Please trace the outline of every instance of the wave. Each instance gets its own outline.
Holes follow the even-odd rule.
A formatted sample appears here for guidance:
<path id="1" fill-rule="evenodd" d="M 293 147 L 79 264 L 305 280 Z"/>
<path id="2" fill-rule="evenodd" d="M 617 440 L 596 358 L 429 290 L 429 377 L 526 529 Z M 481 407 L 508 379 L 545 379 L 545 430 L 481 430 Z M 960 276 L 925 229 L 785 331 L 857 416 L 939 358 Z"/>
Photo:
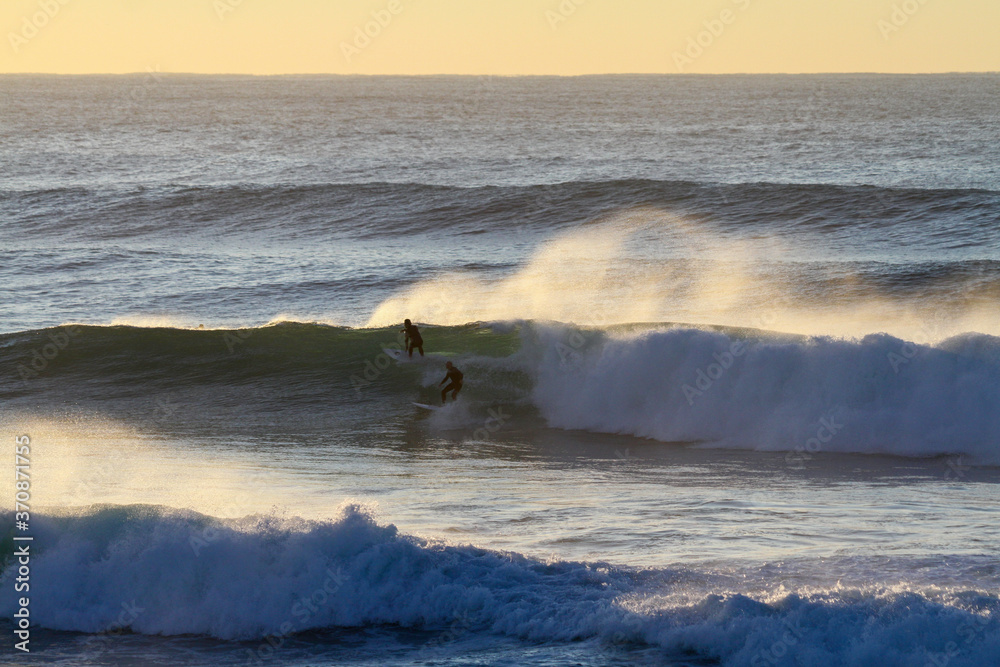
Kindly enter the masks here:
<path id="1" fill-rule="evenodd" d="M 123 627 L 148 635 L 199 635 L 231 640 L 271 637 L 272 644 L 295 633 L 314 629 L 392 626 L 444 632 L 449 641 L 462 636 L 506 636 L 529 642 L 593 641 L 610 645 L 656 646 L 667 652 L 732 665 L 867 665 L 877 658 L 882 665 L 913 665 L 947 654 L 950 665 L 988 665 L 1000 659 L 1000 600 L 995 592 L 967 587 L 876 582 L 856 586 L 832 585 L 785 590 L 783 567 L 769 573 L 752 566 L 736 566 L 731 575 L 688 568 L 640 570 L 603 563 L 543 562 L 517 554 L 435 542 L 400 534 L 393 525 L 379 525 L 365 509 L 346 504 L 338 516 L 325 522 L 257 515 L 229 521 L 159 506 L 99 506 L 66 515 L 33 515 L 35 536 L 31 582 L 45 582 L 31 592 L 31 621 L 48 629 L 100 633 Z M 12 542 L 4 542 L 0 612 L 9 619 L 16 610 Z M 982 572 L 983 561 L 968 556 L 968 563 L 950 562 L 951 568 Z M 918 575 L 920 564 L 902 563 Z"/>
<path id="2" fill-rule="evenodd" d="M 399 370 L 382 350 L 386 348 L 401 349 L 402 338 L 398 328 L 358 329 L 321 324 L 284 321 L 269 325 L 239 329 L 203 329 L 154 326 L 98 326 L 69 324 L 44 330 L 0 335 L 0 364 L 21 380 L 0 390 L 0 396 L 7 399 L 57 397 L 61 402 L 69 392 L 82 401 L 90 398 L 112 401 L 192 389 L 219 391 L 273 390 L 276 402 L 291 389 L 298 390 L 289 407 L 294 408 L 294 401 L 305 398 L 311 407 L 312 392 L 321 392 L 325 400 L 356 401 L 356 383 L 363 382 L 369 395 L 399 394 L 398 386 L 388 381 L 387 369 Z M 510 354 L 517 346 L 517 331 L 492 334 L 476 325 L 434 328 L 436 352 L 457 356 Z"/>
<path id="3" fill-rule="evenodd" d="M 637 207 L 663 208 L 739 231 L 749 228 L 796 234 L 807 228 L 826 234 L 849 230 L 853 233 L 878 232 L 905 243 L 912 234 L 936 240 L 943 249 L 997 244 L 995 212 L 1000 204 L 1000 193 L 986 190 L 880 188 L 872 186 L 800 185 L 774 183 L 731 184 L 627 179 L 623 180 L 569 182 L 551 185 L 462 187 L 399 183 L 192 186 L 179 184 L 154 187 L 68 188 L 27 191 L 0 190 L 0 204 L 10 213 L 3 230 L 14 238 L 61 238 L 107 240 L 198 234 L 267 233 L 270 239 L 297 239 L 334 234 L 360 238 L 378 238 L 408 234 L 475 234 L 533 230 L 550 231 Z"/>
<path id="4" fill-rule="evenodd" d="M 695 442 L 711 446 L 794 452 L 801 459 L 822 452 L 852 452 L 918 456 L 965 454 L 982 463 L 1000 464 L 1000 338 L 975 333 L 954 337 L 933 345 L 920 345 L 882 334 L 854 340 L 766 335 L 750 332 L 718 332 L 681 328 L 622 337 L 599 332 L 589 339 L 571 330 L 539 329 L 533 399 L 550 425 L 561 428 L 628 434 L 669 442 Z"/>
<path id="5" fill-rule="evenodd" d="M 0 336 L 0 363 L 15 380 L 0 389 L 6 409 L 90 405 L 98 409 L 122 409 L 130 419 L 138 418 L 133 403 L 164 395 L 196 407 L 192 417 L 238 419 L 237 414 L 278 413 L 303 416 L 343 408 L 370 414 L 373 404 L 390 407 L 432 397 L 445 359 L 456 359 L 467 375 L 464 401 L 473 411 L 503 405 L 529 426 L 540 418 L 550 427 L 632 435 L 674 443 L 789 452 L 805 458 L 821 452 L 875 453 L 908 456 L 966 455 L 971 464 L 1000 465 L 1000 337 L 968 333 L 933 343 L 917 343 L 879 333 L 856 339 L 798 336 L 741 328 L 656 324 L 582 328 L 539 322 L 425 328 L 430 356 L 419 363 L 396 365 L 382 350 L 400 344 L 397 328 L 357 329 L 289 322 L 244 330 L 189 330 L 158 328 L 75 326 Z"/>

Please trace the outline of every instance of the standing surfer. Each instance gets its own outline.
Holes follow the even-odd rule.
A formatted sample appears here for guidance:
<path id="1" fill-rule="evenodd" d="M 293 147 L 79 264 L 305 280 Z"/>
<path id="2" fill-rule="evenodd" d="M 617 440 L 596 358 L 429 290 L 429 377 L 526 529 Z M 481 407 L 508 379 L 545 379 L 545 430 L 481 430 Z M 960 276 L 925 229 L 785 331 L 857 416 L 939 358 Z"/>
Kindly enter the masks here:
<path id="1" fill-rule="evenodd" d="M 462 388 L 463 382 L 463 373 L 449 361 L 446 363 L 447 373 L 444 379 L 439 384 L 439 386 L 450 380 L 450 382 L 442 391 L 442 403 L 446 403 L 446 396 L 451 391 L 453 400 L 457 400 L 457 396 Z"/>
<path id="2" fill-rule="evenodd" d="M 423 341 L 420 333 L 417 327 L 411 323 L 410 319 L 405 319 L 403 332 L 404 334 L 404 341 L 409 357 L 412 358 L 414 349 L 418 349 L 422 358 L 424 356 Z"/>

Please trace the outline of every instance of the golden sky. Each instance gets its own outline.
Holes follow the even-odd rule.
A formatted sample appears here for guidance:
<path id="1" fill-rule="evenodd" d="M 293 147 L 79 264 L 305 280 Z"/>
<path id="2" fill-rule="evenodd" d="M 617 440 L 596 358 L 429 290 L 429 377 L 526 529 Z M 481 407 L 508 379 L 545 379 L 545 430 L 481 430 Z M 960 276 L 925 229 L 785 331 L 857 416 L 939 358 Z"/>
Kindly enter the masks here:
<path id="1" fill-rule="evenodd" d="M 279 74 L 290 73 L 569 75 L 594 73 L 889 72 L 1000 71 L 1000 3 L 995 0 L 0 0 L 0 21 L 5 43 L 0 49 L 0 72 L 92 73 L 165 72 Z"/>

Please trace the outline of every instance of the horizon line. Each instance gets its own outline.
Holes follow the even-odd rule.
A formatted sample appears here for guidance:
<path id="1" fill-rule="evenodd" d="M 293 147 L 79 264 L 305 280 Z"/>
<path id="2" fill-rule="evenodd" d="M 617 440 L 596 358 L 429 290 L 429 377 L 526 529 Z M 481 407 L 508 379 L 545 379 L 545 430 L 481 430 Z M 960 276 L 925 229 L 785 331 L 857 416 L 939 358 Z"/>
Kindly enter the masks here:
<path id="1" fill-rule="evenodd" d="M 887 76 L 936 76 L 959 75 L 981 75 L 1000 74 L 1000 70 L 978 70 L 926 72 L 835 71 L 801 72 L 722 72 L 718 73 L 704 72 L 603 72 L 572 74 L 530 74 L 446 73 L 383 73 L 377 74 L 321 72 L 296 72 L 267 74 L 240 72 L 200 72 L 164 71 L 149 68 L 130 72 L 89 72 L 79 73 L 55 72 L 0 72 L 0 76 L 61 76 L 65 77 L 157 75 L 176 76 L 281 77 L 361 77 L 378 78 L 409 77 L 413 78 L 456 77 L 537 78 L 574 78 L 612 76 L 658 76 L 681 77 L 714 76 L 828 76 L 858 75 Z"/>

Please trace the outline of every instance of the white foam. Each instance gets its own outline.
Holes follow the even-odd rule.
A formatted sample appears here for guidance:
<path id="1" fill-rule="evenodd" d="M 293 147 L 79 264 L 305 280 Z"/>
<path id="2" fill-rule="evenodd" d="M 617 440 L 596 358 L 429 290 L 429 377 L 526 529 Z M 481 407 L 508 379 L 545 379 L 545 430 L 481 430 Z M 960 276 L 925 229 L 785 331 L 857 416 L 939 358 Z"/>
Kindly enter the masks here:
<path id="1" fill-rule="evenodd" d="M 815 453 L 819 451 L 878 453 L 912 456 L 928 456 L 961 453 L 980 463 L 1000 464 L 1000 339 L 983 335 L 967 335 L 945 341 L 936 346 L 917 345 L 886 335 L 871 335 L 858 340 L 822 338 L 796 339 L 750 339 L 695 329 L 679 329 L 615 336 L 604 332 L 585 338 L 562 327 L 536 327 L 526 337 L 527 354 L 536 382 L 533 398 L 550 425 L 561 428 L 630 434 L 670 442 L 693 442 L 716 446 Z"/>
<path id="2" fill-rule="evenodd" d="M 430 630 L 461 626 L 462 634 L 503 635 L 533 642 L 595 641 L 606 644 L 645 643 L 731 665 L 921 665 L 934 656 L 949 654 L 949 665 L 995 664 L 1000 657 L 1000 601 L 995 593 L 957 590 L 933 593 L 888 587 L 785 591 L 777 578 L 772 593 L 726 592 L 704 595 L 706 575 L 693 571 L 637 571 L 600 564 L 534 561 L 515 554 L 431 543 L 398 534 L 392 525 L 378 525 L 362 508 L 347 505 L 337 519 L 317 522 L 262 516 L 224 522 L 192 513 L 148 506 L 104 506 L 69 517 L 33 516 L 37 549 L 32 560 L 32 622 L 45 628 L 100 633 L 128 625 L 135 632 L 166 635 L 193 634 L 229 639 L 247 639 L 331 627 L 351 628 L 387 624 Z M 7 567 L 0 590 L 0 612 L 9 617 L 16 610 L 12 568 Z M 668 595 L 697 579 L 694 599 Z"/>

